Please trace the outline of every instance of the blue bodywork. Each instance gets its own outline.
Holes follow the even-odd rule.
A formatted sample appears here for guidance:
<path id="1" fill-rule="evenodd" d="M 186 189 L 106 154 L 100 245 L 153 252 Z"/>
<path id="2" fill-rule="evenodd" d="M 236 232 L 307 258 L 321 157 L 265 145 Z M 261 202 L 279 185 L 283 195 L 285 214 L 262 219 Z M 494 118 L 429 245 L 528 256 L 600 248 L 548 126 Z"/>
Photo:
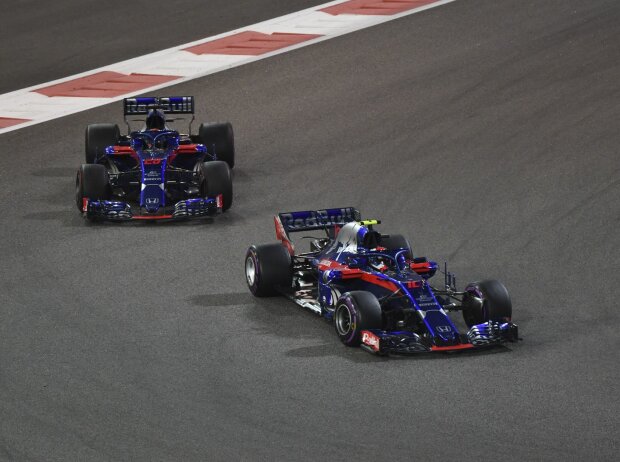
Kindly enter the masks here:
<path id="1" fill-rule="evenodd" d="M 215 153 L 209 153 L 207 147 L 188 135 L 180 135 L 178 131 L 170 129 L 165 125 L 164 114 L 194 114 L 194 97 L 143 97 L 124 99 L 124 117 L 146 115 L 156 107 L 163 119 L 163 129 L 150 129 L 146 127 L 141 130 L 131 131 L 127 136 L 123 136 L 115 145 L 105 147 L 104 156 L 96 159 L 96 163 L 104 164 L 108 173 L 110 193 L 115 200 L 101 200 L 85 199 L 82 210 L 88 218 L 122 221 L 127 220 L 154 220 L 198 217 L 214 215 L 222 211 L 222 197 L 204 197 L 200 189 L 200 163 L 217 159 Z"/>
<path id="2" fill-rule="evenodd" d="M 462 334 L 446 312 L 458 309 L 458 304 L 454 302 L 461 293 L 451 286 L 452 276 L 448 274 L 446 288 L 439 290 L 432 287 L 428 280 L 438 271 L 438 264 L 425 258 L 413 258 L 408 248 L 385 248 L 375 242 L 381 237 L 373 228 L 377 220 L 361 221 L 359 212 L 352 207 L 334 209 L 281 213 L 275 217 L 276 236 L 290 252 L 294 263 L 294 277 L 292 290 L 283 289 L 284 294 L 300 305 L 310 309 L 328 319 L 332 319 L 338 298 L 348 291 L 370 291 L 380 302 L 385 324 L 384 329 L 372 329 L 364 333 L 361 346 L 378 353 L 408 353 L 470 349 L 517 340 L 517 326 L 506 319 L 475 325 Z M 324 229 L 328 237 L 314 240 L 311 245 L 312 251 L 307 253 L 296 253 L 290 237 L 291 233 Z"/>
<path id="3" fill-rule="evenodd" d="M 108 146 L 105 151 L 109 163 L 114 165 L 119 171 L 118 177 L 111 178 L 112 182 L 124 173 L 129 175 L 139 172 L 139 194 L 137 200 L 139 208 L 147 213 L 135 213 L 127 202 L 107 200 L 89 200 L 85 208 L 87 215 L 113 220 L 148 219 L 173 219 L 215 215 L 222 208 L 217 198 L 189 198 L 176 201 L 167 214 L 159 214 L 167 205 L 166 187 L 168 168 L 176 159 L 180 145 L 180 137 L 178 132 L 173 130 L 145 130 L 130 133 L 129 138 L 125 143 L 131 150 L 123 149 L 123 146 Z M 199 144 L 192 146 L 193 150 L 185 161 L 191 164 L 210 157 L 205 146 Z M 177 178 L 183 180 L 184 171 L 174 172 Z M 184 182 L 190 182 L 188 177 Z"/>

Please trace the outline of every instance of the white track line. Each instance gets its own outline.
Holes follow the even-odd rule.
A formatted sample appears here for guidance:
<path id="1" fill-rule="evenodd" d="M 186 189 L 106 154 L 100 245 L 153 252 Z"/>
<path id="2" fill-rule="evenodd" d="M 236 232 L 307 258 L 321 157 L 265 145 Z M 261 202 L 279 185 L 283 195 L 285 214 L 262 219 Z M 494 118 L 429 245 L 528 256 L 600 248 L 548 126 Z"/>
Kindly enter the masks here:
<path id="1" fill-rule="evenodd" d="M 206 38 L 78 74 L 0 95 L 0 122 L 2 118 L 17 119 L 27 119 L 29 121 L 0 129 L 0 134 L 23 128 L 114 102 L 130 96 L 153 92 L 167 87 L 304 47 L 359 30 L 423 11 L 455 1 L 456 0 L 442 0 L 392 15 L 374 15 L 342 14 L 336 16 L 320 11 L 327 7 L 344 3 L 349 0 L 338 0 L 214 36 Z M 33 91 L 98 73 L 103 71 L 110 71 L 126 74 L 132 73 L 179 76 L 178 79 L 112 97 L 75 97 L 57 96 L 49 97 Z M 271 34 L 276 33 L 315 34 L 319 37 L 257 56 L 220 54 L 198 55 L 183 50 L 189 47 L 202 44 L 237 34 L 246 31 L 251 31 Z"/>

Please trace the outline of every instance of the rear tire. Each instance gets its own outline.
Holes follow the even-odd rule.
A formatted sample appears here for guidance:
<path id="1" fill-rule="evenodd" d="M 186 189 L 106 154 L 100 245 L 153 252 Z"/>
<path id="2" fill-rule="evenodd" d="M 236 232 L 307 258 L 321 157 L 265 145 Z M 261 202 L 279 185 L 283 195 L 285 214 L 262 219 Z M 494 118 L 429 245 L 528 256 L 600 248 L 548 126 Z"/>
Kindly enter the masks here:
<path id="1" fill-rule="evenodd" d="M 468 327 L 478 324 L 484 323 L 490 320 L 498 322 L 507 322 L 511 321 L 512 313 L 512 303 L 508 291 L 502 283 L 496 280 L 486 280 L 480 282 L 470 283 L 465 289 L 462 306 L 464 320 Z"/>
<path id="2" fill-rule="evenodd" d="M 201 168 L 203 179 L 202 184 L 203 196 L 208 197 L 216 196 L 222 193 L 223 199 L 223 211 L 227 210 L 231 207 L 233 200 L 233 190 L 231 173 L 229 168 L 225 161 L 210 161 L 202 164 Z"/>
<path id="3" fill-rule="evenodd" d="M 86 198 L 96 200 L 104 200 L 108 198 L 108 179 L 106 170 L 103 165 L 95 164 L 82 164 L 78 170 L 76 176 L 76 188 L 75 199 L 78 210 L 83 211 L 83 199 Z"/>
<path id="4" fill-rule="evenodd" d="M 338 336 L 343 343 L 348 346 L 359 346 L 361 342 L 361 331 L 372 329 L 381 329 L 383 324 L 382 317 L 382 311 L 378 300 L 374 294 L 366 291 L 352 291 L 341 295 L 337 302 L 333 317 L 335 330 Z"/>
<path id="5" fill-rule="evenodd" d="M 272 244 L 250 246 L 246 254 L 245 267 L 246 281 L 251 292 L 258 297 L 263 297 L 277 295 L 277 287 L 279 286 L 284 288 L 292 286 L 292 263 L 290 254 L 282 244 L 278 243 Z"/>
<path id="6" fill-rule="evenodd" d="M 221 123 L 201 124 L 199 128 L 199 134 L 198 136 L 199 142 L 206 146 L 209 153 L 212 153 L 215 144 L 215 154 L 218 160 L 225 161 L 231 169 L 234 168 L 235 162 L 234 134 L 232 124 L 229 122 Z"/>
<path id="7" fill-rule="evenodd" d="M 97 160 L 105 156 L 105 148 L 109 146 L 116 145 L 120 137 L 120 130 L 117 124 L 92 124 L 87 126 L 85 133 L 85 160 L 87 164 L 93 164 L 97 162 Z"/>

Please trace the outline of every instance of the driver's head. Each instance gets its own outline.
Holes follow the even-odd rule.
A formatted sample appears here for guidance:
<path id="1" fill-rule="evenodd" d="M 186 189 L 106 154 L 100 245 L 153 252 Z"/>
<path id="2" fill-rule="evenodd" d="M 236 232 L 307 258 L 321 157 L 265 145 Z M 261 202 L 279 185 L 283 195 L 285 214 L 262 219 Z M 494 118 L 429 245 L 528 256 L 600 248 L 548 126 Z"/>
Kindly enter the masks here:
<path id="1" fill-rule="evenodd" d="M 156 109 L 151 109 L 148 113 L 146 120 L 146 130 L 164 130 L 166 125 L 165 115 L 162 110 Z"/>
<path id="2" fill-rule="evenodd" d="M 362 242 L 362 246 L 368 249 L 376 249 L 379 245 L 381 240 L 381 236 L 379 232 L 373 230 L 369 230 L 364 234 Z"/>

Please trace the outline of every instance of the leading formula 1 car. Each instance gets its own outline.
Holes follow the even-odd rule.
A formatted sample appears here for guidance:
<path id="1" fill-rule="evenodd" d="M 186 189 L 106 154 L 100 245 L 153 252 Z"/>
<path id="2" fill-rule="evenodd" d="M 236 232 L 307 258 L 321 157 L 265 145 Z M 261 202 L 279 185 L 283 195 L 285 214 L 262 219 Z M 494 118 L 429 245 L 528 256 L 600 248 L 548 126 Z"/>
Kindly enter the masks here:
<path id="1" fill-rule="evenodd" d="M 89 220 L 109 220 L 113 221 L 179 219 L 209 216 L 225 211 L 233 204 L 231 170 L 234 165 L 234 141 L 231 123 L 201 124 L 197 135 L 191 135 L 191 126 L 194 119 L 194 98 L 189 96 L 179 97 L 148 97 L 124 99 L 124 116 L 129 134 L 121 136 L 118 124 L 88 124 L 85 136 L 85 162 L 78 170 L 76 177 L 76 206 Z M 168 125 L 190 114 L 188 134 L 183 134 Z M 143 121 L 145 115 L 147 121 L 142 129 L 132 131 L 130 122 Z M 171 114 L 178 118 L 166 118 Z"/>
<path id="2" fill-rule="evenodd" d="M 349 207 L 322 210 L 281 213 L 274 217 L 278 243 L 252 246 L 247 251 L 245 262 L 246 279 L 251 292 L 258 297 L 282 294 L 298 304 L 332 321 L 338 336 L 345 345 L 356 346 L 380 355 L 476 349 L 518 340 L 518 327 L 511 322 L 512 304 L 506 288 L 495 279 L 468 284 L 464 291 L 457 291 L 455 277 L 446 270 L 444 288 L 433 287 L 428 280 L 438 271 L 438 264 L 423 257 L 414 257 L 408 240 L 399 234 L 381 234 L 374 229 L 379 220 L 361 220 L 359 210 Z M 325 237 L 310 237 L 310 252 L 296 252 L 290 233 L 308 232 L 323 229 Z M 461 311 L 469 330 L 462 334 L 448 315 L 449 311 Z"/>

